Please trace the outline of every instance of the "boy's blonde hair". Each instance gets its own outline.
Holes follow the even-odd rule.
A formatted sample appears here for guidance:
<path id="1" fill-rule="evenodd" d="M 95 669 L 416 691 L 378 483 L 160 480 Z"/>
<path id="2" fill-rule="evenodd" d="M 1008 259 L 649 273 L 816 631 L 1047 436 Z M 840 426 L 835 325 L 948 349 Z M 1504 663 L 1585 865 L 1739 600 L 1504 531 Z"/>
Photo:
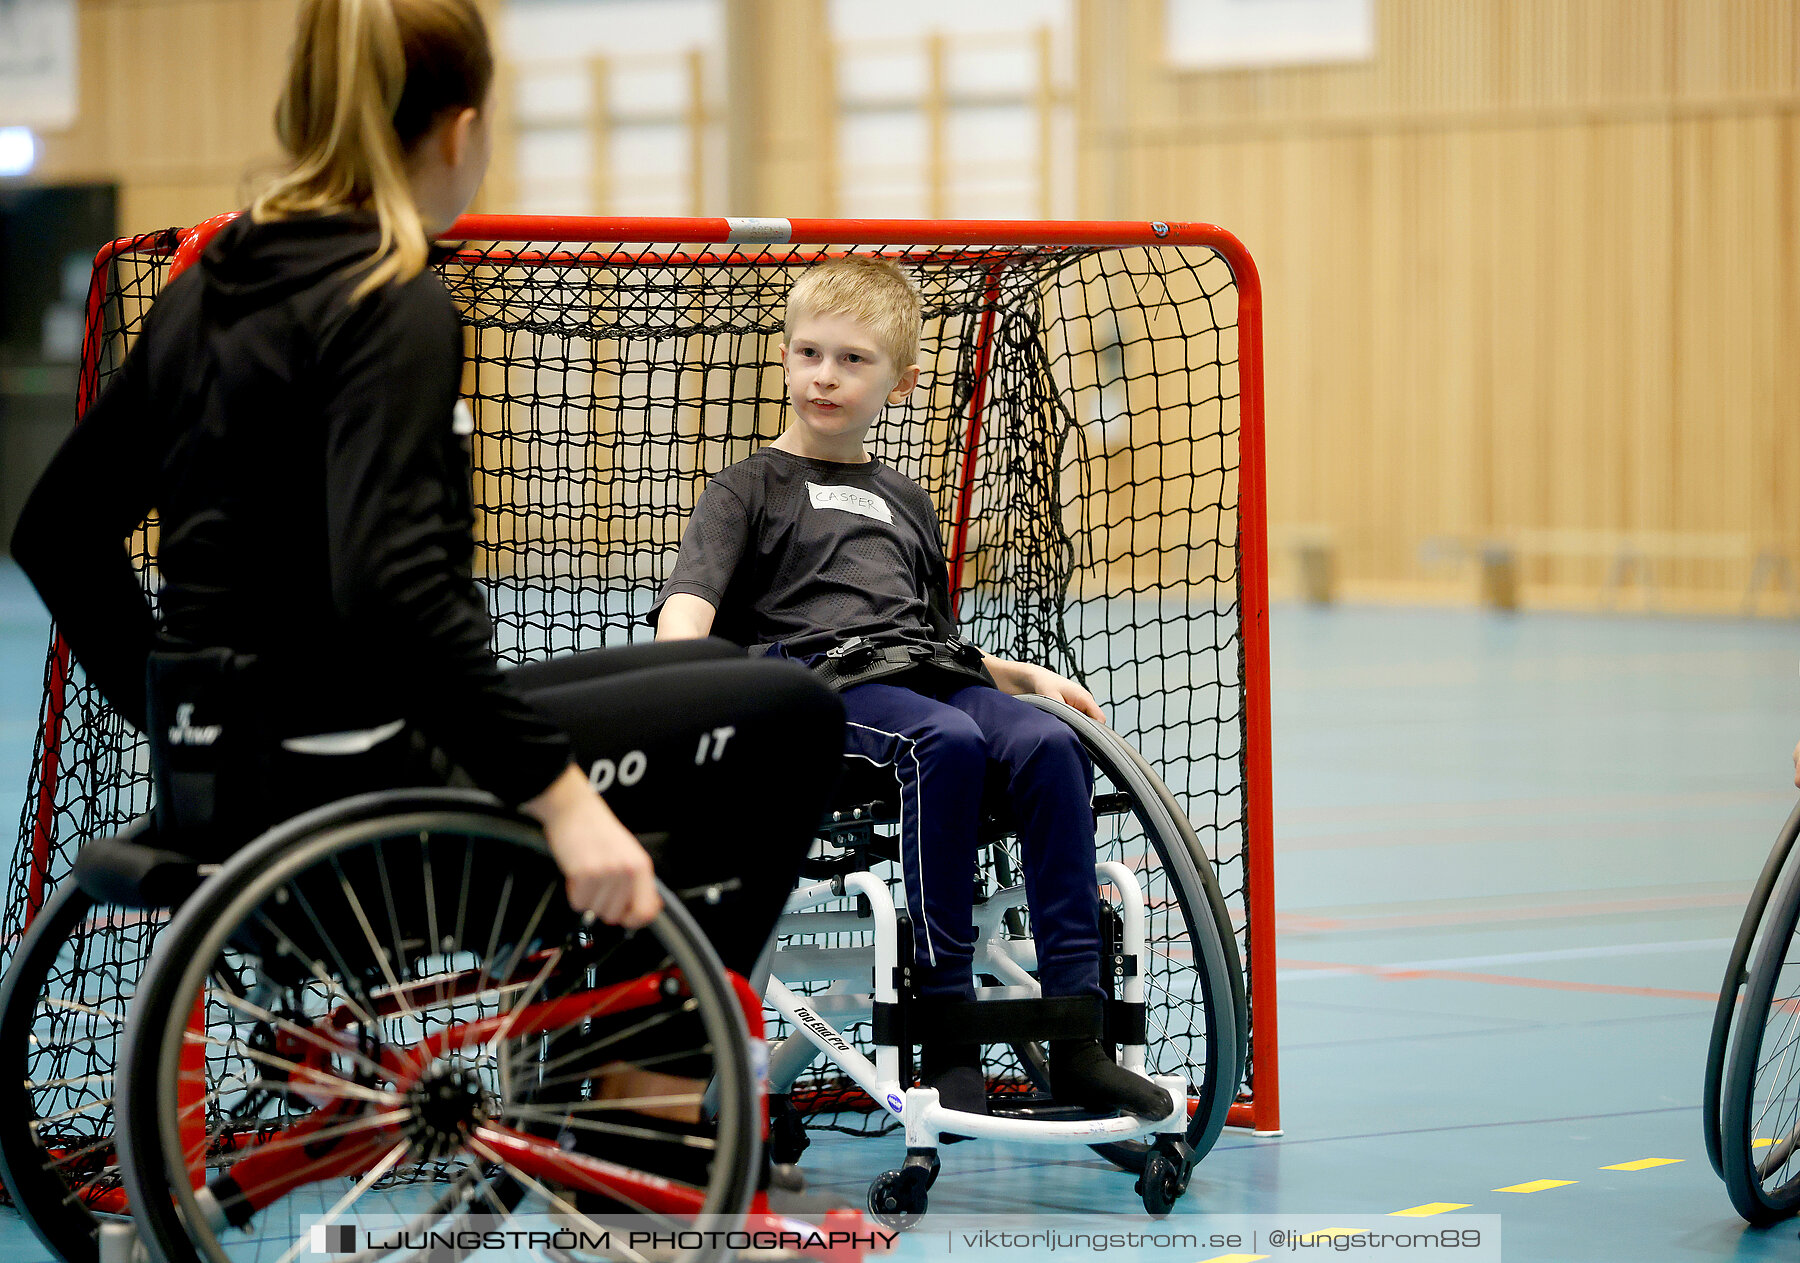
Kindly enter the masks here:
<path id="1" fill-rule="evenodd" d="M 900 265 L 866 255 L 848 255 L 808 268 L 790 291 L 784 325 L 786 340 L 791 344 L 797 321 L 810 316 L 843 316 L 863 325 L 873 334 L 880 350 L 891 357 L 898 371 L 917 363 L 921 331 L 922 301 L 919 292 Z"/>

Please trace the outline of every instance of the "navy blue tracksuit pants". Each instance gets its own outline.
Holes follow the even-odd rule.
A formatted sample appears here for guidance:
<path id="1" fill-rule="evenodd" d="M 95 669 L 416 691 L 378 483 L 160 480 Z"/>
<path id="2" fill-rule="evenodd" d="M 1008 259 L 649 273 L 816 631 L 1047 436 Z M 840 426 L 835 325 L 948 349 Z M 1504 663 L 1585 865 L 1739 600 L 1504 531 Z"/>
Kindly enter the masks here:
<path id="1" fill-rule="evenodd" d="M 984 785 L 994 782 L 1005 791 L 1017 829 L 1041 985 L 1046 995 L 1104 995 L 1099 982 L 1099 937 L 1091 762 L 1074 731 L 1058 719 L 992 687 L 975 684 L 930 693 L 877 682 L 852 687 L 841 694 L 846 710 L 846 756 L 893 770 L 901 793 L 900 843 L 906 902 L 914 920 L 915 975 L 922 995 L 972 998 L 975 937 L 971 922 L 979 814 Z"/>

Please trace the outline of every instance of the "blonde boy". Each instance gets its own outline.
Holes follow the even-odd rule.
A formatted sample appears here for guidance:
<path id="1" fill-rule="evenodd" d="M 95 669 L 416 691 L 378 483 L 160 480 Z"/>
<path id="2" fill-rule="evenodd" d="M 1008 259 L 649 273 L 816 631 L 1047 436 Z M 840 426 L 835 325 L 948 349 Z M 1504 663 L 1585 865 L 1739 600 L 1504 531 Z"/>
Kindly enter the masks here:
<path id="1" fill-rule="evenodd" d="M 864 442 L 885 405 L 901 403 L 918 382 L 920 295 L 898 266 L 854 255 L 808 269 L 790 293 L 781 357 L 791 409 L 791 421 L 778 440 L 712 479 L 684 534 L 677 564 L 653 611 L 659 640 L 713 634 L 815 667 L 840 691 L 848 714 L 846 757 L 892 771 L 901 796 L 901 868 L 915 931 L 915 978 L 921 995 L 972 999 L 972 893 L 981 795 L 990 778 L 1005 786 L 1017 824 L 1044 994 L 1101 996 L 1091 765 L 1069 726 L 1009 695 L 1036 694 L 1057 698 L 1099 719 L 1102 714 L 1086 689 L 1040 666 L 995 658 L 961 642 L 951 613 L 947 571 L 934 506 L 921 487 L 870 456 Z M 1161 1117 L 1172 1107 L 1165 1092 L 1114 1065 L 1095 1038 L 1051 1042 L 1051 1078 L 1058 1099 Z M 944 1039 L 925 1044 L 922 1076 L 950 1109 L 987 1111 L 977 1047 Z"/>

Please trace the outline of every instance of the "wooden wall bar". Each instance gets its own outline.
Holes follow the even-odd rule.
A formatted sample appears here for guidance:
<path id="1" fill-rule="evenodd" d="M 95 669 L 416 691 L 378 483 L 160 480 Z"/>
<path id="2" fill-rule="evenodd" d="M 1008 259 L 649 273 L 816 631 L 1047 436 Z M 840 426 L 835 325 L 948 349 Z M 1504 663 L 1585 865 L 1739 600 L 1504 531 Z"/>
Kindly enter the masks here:
<path id="1" fill-rule="evenodd" d="M 75 127 L 43 136 L 43 156 L 32 178 L 44 182 L 99 180 L 120 183 L 120 231 L 136 232 L 186 224 L 243 204 L 258 175 L 277 167 L 281 158 L 272 123 L 293 37 L 296 0 L 78 0 L 80 107 Z M 506 185 L 508 129 L 502 121 L 496 133 L 496 186 L 485 191 L 488 204 Z M 491 24 L 501 11 L 501 0 L 476 0 Z"/>
<path id="2" fill-rule="evenodd" d="M 1475 570 L 1421 559 L 1425 542 L 1515 542 L 1530 599 L 1586 605 L 1598 597 L 1623 551 L 1644 551 L 1665 607 L 1722 608 L 1741 600 L 1756 552 L 1800 558 L 1800 217 L 1800 21 L 1790 0 L 1380 0 L 1377 58 L 1368 64 L 1217 73 L 1173 72 L 1162 63 L 1159 0 L 1079 0 L 1083 215 L 1205 219 L 1231 227 L 1258 258 L 1267 291 L 1270 507 L 1277 540 L 1301 527 L 1330 533 L 1349 592 L 1405 598 L 1472 596 Z M 1276 577 L 1292 580 L 1292 558 L 1276 556 Z"/>
<path id="3" fill-rule="evenodd" d="M 1758 554 L 1800 564 L 1800 15 L 1794 0 L 1378 0 L 1377 55 L 1370 63 L 1220 72 L 1174 71 L 1163 61 L 1163 0 L 1073 0 L 1079 216 L 1213 220 L 1237 232 L 1259 260 L 1266 286 L 1270 501 L 1275 540 L 1332 539 L 1347 594 L 1400 599 L 1472 599 L 1477 577 L 1467 551 L 1496 540 L 1517 548 L 1528 599 L 1582 605 L 1602 597 L 1628 551 L 1642 551 L 1664 607 L 1729 608 L 1740 600 Z M 292 27 L 294 0 L 80 0 L 82 120 L 70 133 L 49 136 L 37 179 L 118 179 L 126 231 L 186 223 L 243 201 L 246 172 L 276 159 L 271 118 Z M 736 214 L 831 214 L 840 203 L 824 0 L 725 0 L 727 83 L 722 207 Z M 511 209 L 505 123 L 485 207 Z M 1279 546 L 1272 565 L 1278 589 L 1294 583 L 1295 559 Z"/>
<path id="4" fill-rule="evenodd" d="M 43 156 L 33 178 L 46 181 L 115 180 L 121 185 L 120 229 L 131 233 L 190 222 L 242 203 L 249 169 L 279 159 L 272 120 L 293 29 L 294 0 L 81 0 L 78 10 L 80 108 L 77 124 L 67 132 L 45 135 Z"/>

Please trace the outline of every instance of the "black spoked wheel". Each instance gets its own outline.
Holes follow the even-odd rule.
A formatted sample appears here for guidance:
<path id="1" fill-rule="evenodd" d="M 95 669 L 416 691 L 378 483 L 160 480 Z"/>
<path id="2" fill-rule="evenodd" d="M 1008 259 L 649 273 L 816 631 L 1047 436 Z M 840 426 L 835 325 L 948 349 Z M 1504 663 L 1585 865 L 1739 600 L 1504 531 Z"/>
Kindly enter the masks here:
<path id="1" fill-rule="evenodd" d="M 138 980 L 136 962 L 148 936 L 167 915 L 97 904 L 70 878 L 44 904 L 19 942 L 0 989 L 0 1171 L 17 1210 L 48 1249 L 70 1263 L 96 1263 L 101 1217 L 126 1214 L 115 1140 L 114 1069 L 127 1008 Z"/>
<path id="2" fill-rule="evenodd" d="M 1782 878 L 1762 918 L 1762 929 L 1738 1014 L 1719 1100 L 1723 1103 L 1719 1133 L 1721 1170 L 1734 1206 L 1752 1224 L 1771 1223 L 1800 1209 L 1800 935 L 1800 866 L 1792 866 Z"/>
<path id="3" fill-rule="evenodd" d="M 1247 1005 L 1235 938 L 1208 856 L 1172 794 L 1138 753 L 1112 731 L 1058 701 L 1030 696 L 1027 700 L 1067 721 L 1080 736 L 1095 766 L 1097 795 L 1111 795 L 1127 808 L 1100 820 L 1098 859 L 1121 861 L 1140 878 L 1148 908 L 1146 958 L 1139 963 L 1145 983 L 1147 1020 L 1146 1069 L 1147 1074 L 1181 1073 L 1187 1077 L 1189 1118 L 1185 1139 L 1196 1161 L 1208 1153 L 1222 1131 L 1241 1076 L 1245 1050 Z M 1143 1141 L 1096 1144 L 1094 1150 L 1127 1170 L 1142 1174 L 1150 1149 Z M 1042 1068 L 1027 1067 L 1028 1077 L 1037 1078 Z"/>
<path id="4" fill-rule="evenodd" d="M 331 1239 L 359 1260 L 422 1258 L 420 1233 L 501 1220 L 527 1205 L 595 1236 L 623 1218 L 670 1228 L 738 1223 L 754 1190 L 759 1134 L 742 1004 L 709 945 L 672 898 L 654 925 L 633 935 L 581 923 L 567 908 L 561 879 L 536 828 L 476 796 L 446 790 L 374 795 L 313 813 L 272 832 L 238 856 L 181 909 L 145 977 L 121 1063 L 124 1177 L 146 1239 L 164 1263 L 299 1256 L 322 1228 L 343 1232 L 371 1219 L 391 1235 Z M 705 1244 L 682 1255 L 697 1262 L 723 1256 Z"/>
<path id="5" fill-rule="evenodd" d="M 1715 1173 L 1724 1176 L 1722 1129 L 1722 1094 L 1734 1017 L 1740 995 L 1748 980 L 1750 958 L 1765 911 L 1800 832 L 1800 804 L 1796 805 L 1787 819 L 1753 889 L 1728 961 L 1711 1029 L 1702 1100 L 1704 1142 Z"/>

